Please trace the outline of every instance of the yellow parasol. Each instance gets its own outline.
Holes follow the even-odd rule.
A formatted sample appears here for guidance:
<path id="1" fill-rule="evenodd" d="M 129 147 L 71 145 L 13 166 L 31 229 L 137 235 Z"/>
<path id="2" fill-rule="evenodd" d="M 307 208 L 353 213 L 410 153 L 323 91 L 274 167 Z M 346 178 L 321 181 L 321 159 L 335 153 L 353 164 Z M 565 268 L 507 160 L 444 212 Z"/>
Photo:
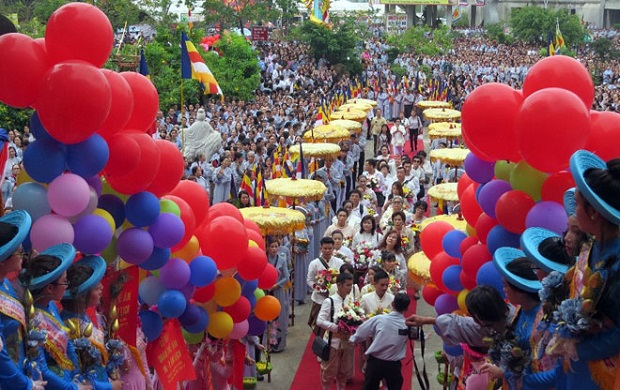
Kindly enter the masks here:
<path id="1" fill-rule="evenodd" d="M 348 99 L 347 103 L 355 103 L 353 104 L 359 103 L 368 104 L 372 106 L 373 107 L 377 107 L 378 103 L 374 100 L 359 98 Z"/>
<path id="2" fill-rule="evenodd" d="M 286 208 L 274 207 L 249 207 L 240 209 L 240 211 L 244 218 L 254 222 L 260 227 L 262 235 L 270 235 L 287 234 L 305 227 L 305 223 L 306 219 L 304 214 L 299 211 Z"/>
<path id="3" fill-rule="evenodd" d="M 311 130 L 305 132 L 303 137 L 306 142 L 331 142 L 336 143 L 350 138 L 350 133 L 344 128 L 336 125 L 328 124 L 318 126 Z"/>
<path id="4" fill-rule="evenodd" d="M 409 258 L 407 263 L 408 267 L 409 273 L 413 280 L 422 285 L 426 284 L 432 281 L 430 274 L 430 268 L 431 262 L 425 254 L 421 251 L 414 254 Z"/>
<path id="5" fill-rule="evenodd" d="M 362 129 L 362 124 L 356 121 L 343 119 L 336 119 L 338 120 L 333 120 L 329 122 L 329 124 L 334 125 L 336 125 L 347 129 L 351 134 L 354 133 L 360 133 Z"/>
<path id="6" fill-rule="evenodd" d="M 321 200 L 326 190 L 326 186 L 319 181 L 306 179 L 284 178 L 279 178 L 266 181 L 266 188 L 269 195 L 283 196 L 283 197 L 296 199 L 299 198 L 305 198 L 309 201 Z"/>
<path id="7" fill-rule="evenodd" d="M 442 183 L 429 188 L 428 195 L 433 198 L 438 199 L 449 201 L 459 201 L 457 190 L 457 183 Z"/>
<path id="8" fill-rule="evenodd" d="M 365 111 L 357 109 L 350 108 L 345 110 L 339 110 L 334 112 L 329 115 L 330 120 L 340 119 L 344 119 L 356 121 L 361 123 L 366 120 L 367 114 Z"/>
<path id="9" fill-rule="evenodd" d="M 434 139 L 441 138 L 451 139 L 458 138 L 462 136 L 461 125 L 460 123 L 444 122 L 436 122 L 430 124 L 428 128 L 428 134 L 430 139 Z"/>
<path id="10" fill-rule="evenodd" d="M 362 111 L 368 112 L 372 110 L 373 106 L 369 104 L 359 102 L 355 103 L 351 103 L 347 102 L 347 103 L 342 105 L 337 108 L 337 110 L 342 111 L 349 109 L 364 110 Z"/>
<path id="11" fill-rule="evenodd" d="M 334 157 L 338 156 L 341 150 L 340 146 L 336 144 L 332 143 L 304 143 L 302 148 L 304 156 L 311 157 L 325 158 L 328 157 Z M 293 155 L 299 155 L 300 146 L 297 144 L 289 147 L 289 152 Z"/>
<path id="12" fill-rule="evenodd" d="M 461 165 L 464 161 L 466 157 L 471 151 L 467 149 L 455 148 L 448 149 L 447 147 L 443 149 L 436 149 L 431 151 L 430 154 L 431 161 L 441 160 L 444 163 L 452 165 Z"/>
<path id="13" fill-rule="evenodd" d="M 448 223 L 456 229 L 462 231 L 466 231 L 467 221 L 463 218 L 461 216 L 459 220 L 459 214 L 448 215 L 442 214 L 444 215 L 439 215 L 425 219 L 420 225 L 420 231 L 423 231 L 425 227 L 434 222 L 439 221 L 443 221 Z"/>
<path id="14" fill-rule="evenodd" d="M 447 108 L 430 108 L 423 111 L 423 115 L 428 119 L 436 121 L 450 121 L 459 120 L 461 117 L 461 112 L 459 111 Z"/>
<path id="15" fill-rule="evenodd" d="M 417 103 L 417 107 L 423 109 L 423 110 L 431 108 L 451 108 L 451 104 L 448 102 L 440 101 L 436 101 L 424 100 L 426 101 L 421 101 Z"/>

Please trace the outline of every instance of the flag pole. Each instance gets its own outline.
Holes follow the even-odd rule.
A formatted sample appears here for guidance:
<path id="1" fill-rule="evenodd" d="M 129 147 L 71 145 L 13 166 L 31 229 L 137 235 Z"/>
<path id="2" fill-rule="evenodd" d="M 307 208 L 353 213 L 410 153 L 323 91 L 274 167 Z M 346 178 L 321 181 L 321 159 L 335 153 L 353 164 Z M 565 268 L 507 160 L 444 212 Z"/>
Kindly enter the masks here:
<path id="1" fill-rule="evenodd" d="M 181 135 L 182 139 L 181 141 L 182 145 L 181 146 L 181 150 L 184 151 L 185 138 L 184 135 L 185 126 L 184 122 L 185 116 L 184 95 L 184 80 L 182 77 L 181 82 L 180 91 L 181 99 L 180 97 L 181 103 Z"/>

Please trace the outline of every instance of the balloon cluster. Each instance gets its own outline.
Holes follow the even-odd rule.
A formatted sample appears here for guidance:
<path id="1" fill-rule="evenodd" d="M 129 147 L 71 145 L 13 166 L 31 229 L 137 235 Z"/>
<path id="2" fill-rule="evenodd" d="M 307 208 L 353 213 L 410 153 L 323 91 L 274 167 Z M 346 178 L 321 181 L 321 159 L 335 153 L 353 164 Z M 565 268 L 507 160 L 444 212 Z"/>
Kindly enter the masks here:
<path id="1" fill-rule="evenodd" d="M 216 34 L 216 35 L 205 37 L 203 37 L 200 44 L 204 49 L 205 51 L 209 51 L 212 46 L 213 46 L 220 40 L 221 36 L 220 34 Z"/>
<path id="2" fill-rule="evenodd" d="M 150 307 L 139 314 L 150 341 L 158 338 L 166 318 L 176 318 L 184 328 L 187 340 L 199 340 L 207 330 L 214 337 L 240 338 L 247 334 L 261 334 L 267 322 L 277 317 L 280 310 L 279 301 L 260 290 L 272 288 L 278 278 L 275 268 L 268 264 L 262 235 L 257 225 L 244 219 L 236 208 L 226 203 L 210 207 L 207 193 L 196 182 L 180 181 L 184 169 L 183 158 L 175 144 L 164 140 L 154 140 L 147 132 L 154 123 L 159 106 L 158 93 L 149 79 L 135 72 L 115 72 L 101 68 L 113 50 L 114 37 L 112 27 L 106 15 L 93 5 L 70 2 L 53 13 L 47 24 L 45 38 L 35 40 L 22 34 L 0 35 L 0 51 L 7 54 L 0 65 L 0 101 L 15 107 L 34 107 L 36 111 L 31 118 L 31 128 L 36 139 L 24 152 L 25 175 L 18 178 L 18 186 L 13 196 L 13 207 L 28 211 L 34 221 L 28 243 L 38 252 L 58 243 L 71 243 L 83 254 L 100 254 L 109 262 L 121 259 L 121 264 L 138 266 L 149 273 L 139 284 L 139 299 Z"/>

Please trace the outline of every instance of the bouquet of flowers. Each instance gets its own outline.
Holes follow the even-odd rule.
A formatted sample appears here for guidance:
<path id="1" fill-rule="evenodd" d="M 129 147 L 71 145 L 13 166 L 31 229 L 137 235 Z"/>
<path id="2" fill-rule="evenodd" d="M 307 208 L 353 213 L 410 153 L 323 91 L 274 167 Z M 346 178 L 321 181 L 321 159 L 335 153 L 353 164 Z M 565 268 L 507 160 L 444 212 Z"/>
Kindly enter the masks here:
<path id="1" fill-rule="evenodd" d="M 350 246 L 352 242 L 353 237 L 349 236 L 345 237 L 344 237 L 343 241 L 343 245 L 347 247 L 351 247 Z"/>
<path id="2" fill-rule="evenodd" d="M 410 243 L 410 241 L 408 237 L 404 235 L 401 235 L 401 246 L 403 249 L 403 250 L 407 251 L 409 247 Z"/>
<path id="3" fill-rule="evenodd" d="M 389 274 L 389 282 L 388 287 L 390 291 L 394 294 L 398 293 L 401 289 L 400 281 L 394 276 L 396 275 Z"/>
<path id="4" fill-rule="evenodd" d="M 328 293 L 329 290 L 332 284 L 336 282 L 336 278 L 340 272 L 331 268 L 326 270 L 325 269 L 318 271 L 315 278 L 314 289 L 320 293 Z"/>
<path id="5" fill-rule="evenodd" d="M 357 302 L 351 305 L 343 305 L 336 313 L 334 317 L 335 322 L 338 324 L 339 330 L 352 334 L 354 334 L 357 328 L 362 324 L 366 317 L 363 309 L 359 305 Z"/>
<path id="6" fill-rule="evenodd" d="M 378 179 L 374 176 L 371 176 L 370 179 L 370 186 L 373 191 L 378 192 L 379 188 L 379 183 Z"/>
<path id="7" fill-rule="evenodd" d="M 344 254 L 338 250 L 336 250 L 333 254 L 333 256 L 342 260 L 342 261 L 347 263 L 350 262 L 349 258 Z"/>
<path id="8" fill-rule="evenodd" d="M 379 250 L 375 249 L 371 243 L 364 241 L 354 250 L 354 267 L 358 269 L 365 269 L 369 267 L 372 263 L 380 259 L 381 253 Z"/>
<path id="9" fill-rule="evenodd" d="M 531 356 L 519 346 L 513 333 L 509 331 L 504 335 L 497 335 L 491 338 L 485 338 L 483 341 L 490 346 L 488 353 L 492 363 L 498 366 L 505 374 L 505 378 L 510 388 L 517 388 L 517 384 L 524 373 L 525 369 L 529 365 Z"/>
<path id="10" fill-rule="evenodd" d="M 378 309 L 373 312 L 367 314 L 366 318 L 371 318 L 377 315 L 389 314 L 390 313 L 390 309 L 386 308 L 383 308 L 379 307 Z"/>

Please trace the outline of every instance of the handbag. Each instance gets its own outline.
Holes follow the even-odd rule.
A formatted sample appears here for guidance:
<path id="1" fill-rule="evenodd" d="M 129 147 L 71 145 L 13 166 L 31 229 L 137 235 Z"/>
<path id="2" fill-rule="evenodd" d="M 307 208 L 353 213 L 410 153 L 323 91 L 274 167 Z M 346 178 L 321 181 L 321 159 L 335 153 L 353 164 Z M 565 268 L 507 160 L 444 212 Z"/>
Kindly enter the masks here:
<path id="1" fill-rule="evenodd" d="M 330 331 L 327 342 L 321 337 L 316 336 L 313 341 L 312 348 L 313 353 L 323 361 L 328 361 L 330 358 L 330 350 L 332 338 L 332 334 Z M 330 312 L 333 320 L 334 309 L 333 298 L 328 298 L 331 302 L 331 310 Z"/>

